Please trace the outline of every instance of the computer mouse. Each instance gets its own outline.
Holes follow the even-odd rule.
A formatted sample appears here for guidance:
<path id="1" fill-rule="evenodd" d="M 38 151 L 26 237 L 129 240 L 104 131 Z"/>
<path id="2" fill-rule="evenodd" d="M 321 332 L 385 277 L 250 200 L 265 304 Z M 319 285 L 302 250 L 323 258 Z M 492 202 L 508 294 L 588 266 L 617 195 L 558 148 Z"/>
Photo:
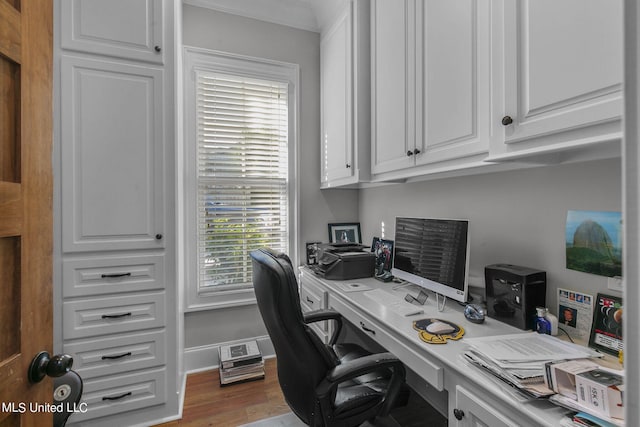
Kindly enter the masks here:
<path id="1" fill-rule="evenodd" d="M 473 323 L 477 323 L 479 324 L 484 322 L 485 318 L 485 309 L 481 306 L 477 304 L 468 304 L 465 308 L 464 312 L 465 318 Z"/>

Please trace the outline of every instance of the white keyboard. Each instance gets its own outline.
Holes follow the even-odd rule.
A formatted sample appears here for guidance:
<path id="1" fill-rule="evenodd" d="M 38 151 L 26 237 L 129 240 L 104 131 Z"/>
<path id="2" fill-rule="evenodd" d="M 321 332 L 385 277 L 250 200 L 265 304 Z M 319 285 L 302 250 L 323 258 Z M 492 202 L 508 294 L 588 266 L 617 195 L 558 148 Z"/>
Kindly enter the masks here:
<path id="1" fill-rule="evenodd" d="M 410 303 L 399 297 L 381 289 L 377 289 L 364 292 L 363 295 L 386 307 L 393 312 L 403 316 L 410 316 L 425 313 L 422 309 Z"/>

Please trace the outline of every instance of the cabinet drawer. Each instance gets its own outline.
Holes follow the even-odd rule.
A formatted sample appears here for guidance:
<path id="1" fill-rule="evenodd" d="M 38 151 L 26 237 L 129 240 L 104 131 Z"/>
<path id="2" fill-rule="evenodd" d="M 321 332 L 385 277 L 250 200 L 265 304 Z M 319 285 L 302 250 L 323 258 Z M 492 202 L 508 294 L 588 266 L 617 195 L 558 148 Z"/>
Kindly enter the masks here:
<path id="1" fill-rule="evenodd" d="M 319 309 L 326 308 L 326 298 L 324 292 L 319 293 L 316 289 L 312 289 L 306 286 L 301 289 L 301 300 L 303 304 L 311 310 L 315 310 Z"/>
<path id="2" fill-rule="evenodd" d="M 493 402 L 489 402 L 484 400 L 481 394 L 477 394 L 460 386 L 456 386 L 456 410 L 460 411 L 458 416 L 462 415 L 462 422 L 458 425 L 467 426 L 476 426 L 485 425 L 495 427 L 511 427 L 522 426 L 504 415 L 510 413 L 507 409 L 497 405 Z M 452 408 L 450 418 L 454 413 Z"/>
<path id="3" fill-rule="evenodd" d="M 116 336 L 106 338 L 102 337 L 94 339 L 79 341 L 64 344 L 64 353 L 70 354 L 74 360 L 73 369 L 79 373 L 84 380 L 101 376 L 117 374 L 129 371 L 151 368 L 165 364 L 165 338 L 166 330 Z"/>
<path id="4" fill-rule="evenodd" d="M 94 299 L 67 301 L 63 303 L 63 335 L 66 340 L 71 339 L 134 331 L 144 329 L 162 327 L 165 323 L 165 301 L 164 292 L 151 294 L 122 296 Z"/>
<path id="5" fill-rule="evenodd" d="M 110 257 L 90 259 L 90 258 L 65 261 L 63 265 L 62 279 L 65 297 L 86 296 L 115 293 L 164 289 L 164 255 L 149 255 L 147 256 L 132 256 L 124 258 Z"/>
<path id="6" fill-rule="evenodd" d="M 343 316 L 364 333 L 367 334 L 386 349 L 398 357 L 407 366 L 414 371 L 427 382 L 439 391 L 444 391 L 444 370 L 440 365 L 411 348 L 410 343 L 404 343 L 383 328 L 377 321 L 359 314 L 347 304 L 336 298 L 332 298 L 330 302 L 330 306 L 342 314 Z"/>
<path id="7" fill-rule="evenodd" d="M 314 286 L 308 286 L 308 282 L 301 288 L 301 295 L 300 293 L 302 311 L 306 312 L 326 308 L 327 295 L 325 291 Z M 313 326 L 318 332 L 322 331 L 323 334 L 328 332 L 328 321 L 319 321 L 309 326 Z"/>
<path id="8" fill-rule="evenodd" d="M 84 382 L 81 402 L 86 403 L 87 413 L 74 413 L 69 421 L 72 423 L 143 408 L 164 403 L 166 399 L 166 373 L 164 369 L 114 376 Z"/>

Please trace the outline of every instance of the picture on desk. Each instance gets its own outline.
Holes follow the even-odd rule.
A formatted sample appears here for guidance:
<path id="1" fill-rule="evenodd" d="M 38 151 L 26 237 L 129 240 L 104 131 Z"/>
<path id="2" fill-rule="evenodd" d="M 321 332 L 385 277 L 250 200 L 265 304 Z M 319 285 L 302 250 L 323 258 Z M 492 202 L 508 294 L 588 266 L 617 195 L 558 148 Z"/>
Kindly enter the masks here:
<path id="1" fill-rule="evenodd" d="M 567 214 L 565 235 L 566 243 L 566 268 L 607 277 L 622 276 L 622 248 L 621 244 L 622 228 L 621 212 L 585 211 L 570 210 Z"/>
<path id="2" fill-rule="evenodd" d="M 378 237 L 374 237 L 372 243 L 371 248 L 371 252 L 375 253 L 376 259 L 376 274 L 381 274 L 384 272 L 390 272 L 393 264 L 394 246 L 394 241 L 382 239 Z"/>
<path id="3" fill-rule="evenodd" d="M 356 243 L 361 244 L 362 242 L 360 223 L 328 223 L 329 239 L 329 243 Z"/>
<path id="4" fill-rule="evenodd" d="M 589 346 L 613 355 L 618 356 L 623 347 L 623 330 L 622 319 L 623 307 L 622 298 L 616 296 L 601 294 L 597 294 Z"/>
<path id="5" fill-rule="evenodd" d="M 559 324 L 564 325 L 570 326 L 575 328 L 577 323 L 577 309 L 561 305 L 559 305 Z"/>

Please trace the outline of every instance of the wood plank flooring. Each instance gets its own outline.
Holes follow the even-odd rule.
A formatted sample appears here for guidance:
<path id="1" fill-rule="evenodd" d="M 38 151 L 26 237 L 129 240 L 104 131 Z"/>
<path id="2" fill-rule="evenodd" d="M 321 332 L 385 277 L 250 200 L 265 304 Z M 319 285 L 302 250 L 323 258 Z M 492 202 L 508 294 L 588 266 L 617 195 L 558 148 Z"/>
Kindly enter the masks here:
<path id="1" fill-rule="evenodd" d="M 284 399 L 278 382 L 276 368 L 276 358 L 265 359 L 265 379 L 221 387 L 219 381 L 219 374 L 217 369 L 188 375 L 184 399 L 183 419 L 155 426 L 158 427 L 202 427 L 206 426 L 225 427 L 232 427 L 282 414 L 291 411 Z"/>
<path id="2" fill-rule="evenodd" d="M 233 427 L 287 413 L 290 409 L 284 399 L 278 382 L 275 358 L 265 359 L 265 379 L 220 387 L 218 369 L 188 375 L 186 384 L 183 419 L 158 425 L 153 427 L 202 427 L 206 426 L 225 427 Z M 401 427 L 447 427 L 447 420 L 414 392 L 412 392 L 407 406 L 393 409 L 390 414 Z"/>

